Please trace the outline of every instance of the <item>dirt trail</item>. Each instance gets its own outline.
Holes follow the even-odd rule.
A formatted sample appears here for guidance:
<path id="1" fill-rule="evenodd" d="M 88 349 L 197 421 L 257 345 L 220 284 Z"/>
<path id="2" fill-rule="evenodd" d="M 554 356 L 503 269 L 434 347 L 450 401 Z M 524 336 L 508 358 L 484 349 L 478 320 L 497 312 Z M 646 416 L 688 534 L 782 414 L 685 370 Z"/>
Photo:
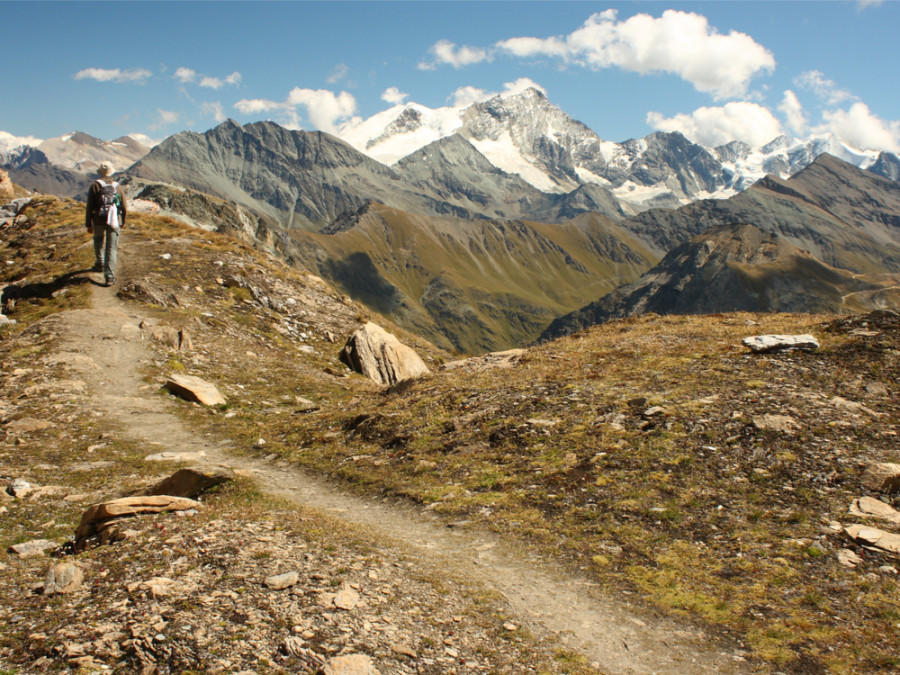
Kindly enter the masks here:
<path id="1" fill-rule="evenodd" d="M 60 316 L 63 349 L 57 359 L 82 373 L 96 408 L 122 424 L 131 440 L 147 444 L 147 455 L 164 451 L 204 453 L 207 460 L 256 476 L 261 489 L 324 512 L 368 531 L 381 543 L 390 542 L 427 569 L 446 572 L 502 594 L 508 601 L 510 614 L 537 634 L 557 633 L 567 644 L 609 673 L 738 673 L 751 671 L 734 653 L 734 648 L 715 643 L 698 628 L 650 616 L 622 600 L 603 596 L 589 581 L 571 576 L 550 561 L 535 559 L 495 535 L 448 524 L 429 512 L 409 505 L 350 496 L 285 464 L 231 456 L 226 447 L 187 429 L 169 407 L 173 404 L 153 393 L 156 388 L 140 379 L 139 365 L 153 355 L 141 338 L 139 308 L 120 302 L 112 288 L 94 288 L 92 309 L 68 312 Z"/>

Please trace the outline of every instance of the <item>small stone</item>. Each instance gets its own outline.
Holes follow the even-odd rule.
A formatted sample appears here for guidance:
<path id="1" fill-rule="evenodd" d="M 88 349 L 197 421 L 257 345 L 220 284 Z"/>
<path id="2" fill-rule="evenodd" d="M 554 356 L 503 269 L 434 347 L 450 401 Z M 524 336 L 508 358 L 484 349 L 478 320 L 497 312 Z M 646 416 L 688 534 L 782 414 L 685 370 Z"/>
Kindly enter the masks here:
<path id="1" fill-rule="evenodd" d="M 177 586 L 177 583 L 171 579 L 164 577 L 155 577 L 141 584 L 141 586 L 149 590 L 154 597 L 163 597 L 171 595 Z"/>
<path id="2" fill-rule="evenodd" d="M 417 658 L 417 653 L 410 645 L 404 642 L 391 643 L 390 647 L 391 651 L 397 654 L 409 657 L 410 658 Z"/>
<path id="3" fill-rule="evenodd" d="M 807 351 L 814 351 L 819 348 L 819 344 L 814 336 L 807 334 L 801 335 L 762 335 L 744 338 L 741 343 L 755 353 L 762 353 L 783 350 L 792 350 L 797 349 Z"/>
<path id="4" fill-rule="evenodd" d="M 15 479 L 6 489 L 7 494 L 19 499 L 21 499 L 28 495 L 33 490 L 33 486 L 23 479 Z"/>
<path id="5" fill-rule="evenodd" d="M 877 462 L 868 465 L 862 477 L 863 484 L 868 488 L 877 491 L 889 493 L 900 492 L 900 464 L 883 462 Z"/>
<path id="6" fill-rule="evenodd" d="M 765 415 L 754 417 L 752 421 L 754 426 L 759 430 L 764 431 L 774 431 L 783 433 L 787 435 L 793 435 L 800 427 L 799 423 L 794 419 L 788 416 L 771 414 L 765 414 Z"/>
<path id="7" fill-rule="evenodd" d="M 296 570 L 272 576 L 265 579 L 264 584 L 271 590 L 282 590 L 295 585 L 299 582 L 299 574 Z"/>
<path id="8" fill-rule="evenodd" d="M 515 624 L 511 622 L 507 622 L 503 624 L 504 629 L 508 631 L 514 631 L 518 630 L 518 626 Z"/>
<path id="9" fill-rule="evenodd" d="M 354 609 L 360 604 L 360 595 L 355 591 L 348 588 L 344 588 L 337 593 L 333 601 L 334 605 L 340 609 L 349 611 Z"/>

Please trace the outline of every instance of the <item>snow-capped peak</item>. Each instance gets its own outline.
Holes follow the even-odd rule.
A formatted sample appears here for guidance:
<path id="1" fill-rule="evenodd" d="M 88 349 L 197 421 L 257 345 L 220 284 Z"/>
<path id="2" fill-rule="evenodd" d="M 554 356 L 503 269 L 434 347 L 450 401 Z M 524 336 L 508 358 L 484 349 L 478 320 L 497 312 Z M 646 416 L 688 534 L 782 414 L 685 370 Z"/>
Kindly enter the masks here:
<path id="1" fill-rule="evenodd" d="M 26 147 L 36 147 L 41 144 L 44 140 L 31 136 L 22 137 L 14 135 L 4 131 L 0 131 L 0 153 L 8 153 Z"/>

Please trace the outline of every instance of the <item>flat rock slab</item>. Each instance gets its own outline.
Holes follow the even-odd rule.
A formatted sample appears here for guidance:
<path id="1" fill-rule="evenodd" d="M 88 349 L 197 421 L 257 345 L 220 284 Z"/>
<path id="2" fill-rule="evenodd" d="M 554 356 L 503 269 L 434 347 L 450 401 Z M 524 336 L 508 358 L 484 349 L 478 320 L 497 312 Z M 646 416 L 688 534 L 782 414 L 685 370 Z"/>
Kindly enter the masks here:
<path id="1" fill-rule="evenodd" d="M 198 452 L 165 452 L 152 454 L 145 457 L 145 461 L 175 462 L 184 461 L 195 461 L 203 459 L 206 456 L 204 451 L 200 451 Z"/>
<path id="2" fill-rule="evenodd" d="M 375 667 L 370 657 L 360 654 L 352 654 L 335 657 L 331 659 L 322 667 L 321 672 L 324 675 L 381 675 Z"/>
<path id="3" fill-rule="evenodd" d="M 762 335 L 744 338 L 741 343 L 755 353 L 763 353 L 784 350 L 793 350 L 814 351 L 818 349 L 820 345 L 816 338 L 810 334 L 796 335 L 785 335 L 771 334 L 769 335 Z"/>
<path id="4" fill-rule="evenodd" d="M 197 402 L 203 405 L 212 406 L 225 404 L 226 400 L 213 384 L 195 376 L 173 374 L 168 379 L 165 386 L 173 394 L 187 400 Z"/>
<path id="5" fill-rule="evenodd" d="M 264 582 L 266 587 L 272 590 L 282 590 L 296 585 L 299 581 L 299 573 L 295 571 L 288 572 L 268 577 Z"/>
<path id="6" fill-rule="evenodd" d="M 76 539 L 81 540 L 94 535 L 98 530 L 98 526 L 110 520 L 142 514 L 160 513 L 170 511 L 182 511 L 199 508 L 201 503 L 191 499 L 162 495 L 157 496 L 142 496 L 121 498 L 98 504 L 92 505 L 83 515 L 80 523 L 76 531 Z"/>
<path id="7" fill-rule="evenodd" d="M 21 558 L 26 558 L 39 556 L 43 556 L 45 552 L 59 548 L 59 544 L 50 540 L 38 539 L 14 545 L 7 550 Z"/>
<path id="8" fill-rule="evenodd" d="M 889 505 L 877 499 L 869 497 L 860 497 L 851 504 L 849 511 L 852 515 L 859 516 L 866 516 L 881 519 L 896 524 L 900 524 L 900 513 Z"/>
<path id="9" fill-rule="evenodd" d="M 886 532 L 877 528 L 856 524 L 848 526 L 845 530 L 846 534 L 855 540 L 894 555 L 900 555 L 900 535 Z"/>

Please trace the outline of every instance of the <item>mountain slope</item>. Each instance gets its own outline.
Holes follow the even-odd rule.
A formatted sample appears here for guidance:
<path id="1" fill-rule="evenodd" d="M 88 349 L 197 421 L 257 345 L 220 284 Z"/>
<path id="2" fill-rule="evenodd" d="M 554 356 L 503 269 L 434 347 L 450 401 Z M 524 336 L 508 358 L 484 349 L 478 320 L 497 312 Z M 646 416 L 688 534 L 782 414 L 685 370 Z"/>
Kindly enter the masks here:
<path id="1" fill-rule="evenodd" d="M 657 209 L 644 212 L 622 223 L 640 237 L 651 240 L 659 251 L 665 251 L 713 227 L 728 224 L 750 223 L 764 230 L 778 234 L 799 248 L 807 250 L 827 264 L 862 273 L 900 272 L 900 185 L 826 154 L 817 158 L 811 165 L 788 180 L 767 177 L 738 195 L 726 200 L 702 200 L 673 211 Z"/>
<path id="2" fill-rule="evenodd" d="M 613 319 L 653 312 L 657 314 L 706 314 L 742 311 L 754 312 L 833 313 L 900 305 L 900 274 L 890 278 L 867 278 L 825 264 L 806 251 L 802 251 L 778 235 L 748 224 L 719 226 L 675 248 L 656 266 L 634 283 L 623 286 L 588 306 L 555 320 L 541 336 L 540 340 L 552 339 Z"/>
<path id="3" fill-rule="evenodd" d="M 368 306 L 440 346 L 472 353 L 505 349 L 533 340 L 554 315 L 582 306 L 586 301 L 640 275 L 655 260 L 638 239 L 611 221 L 596 214 L 586 214 L 566 224 L 555 225 L 518 221 L 464 220 L 418 216 L 372 202 L 318 233 L 292 232 L 288 255 Z"/>

